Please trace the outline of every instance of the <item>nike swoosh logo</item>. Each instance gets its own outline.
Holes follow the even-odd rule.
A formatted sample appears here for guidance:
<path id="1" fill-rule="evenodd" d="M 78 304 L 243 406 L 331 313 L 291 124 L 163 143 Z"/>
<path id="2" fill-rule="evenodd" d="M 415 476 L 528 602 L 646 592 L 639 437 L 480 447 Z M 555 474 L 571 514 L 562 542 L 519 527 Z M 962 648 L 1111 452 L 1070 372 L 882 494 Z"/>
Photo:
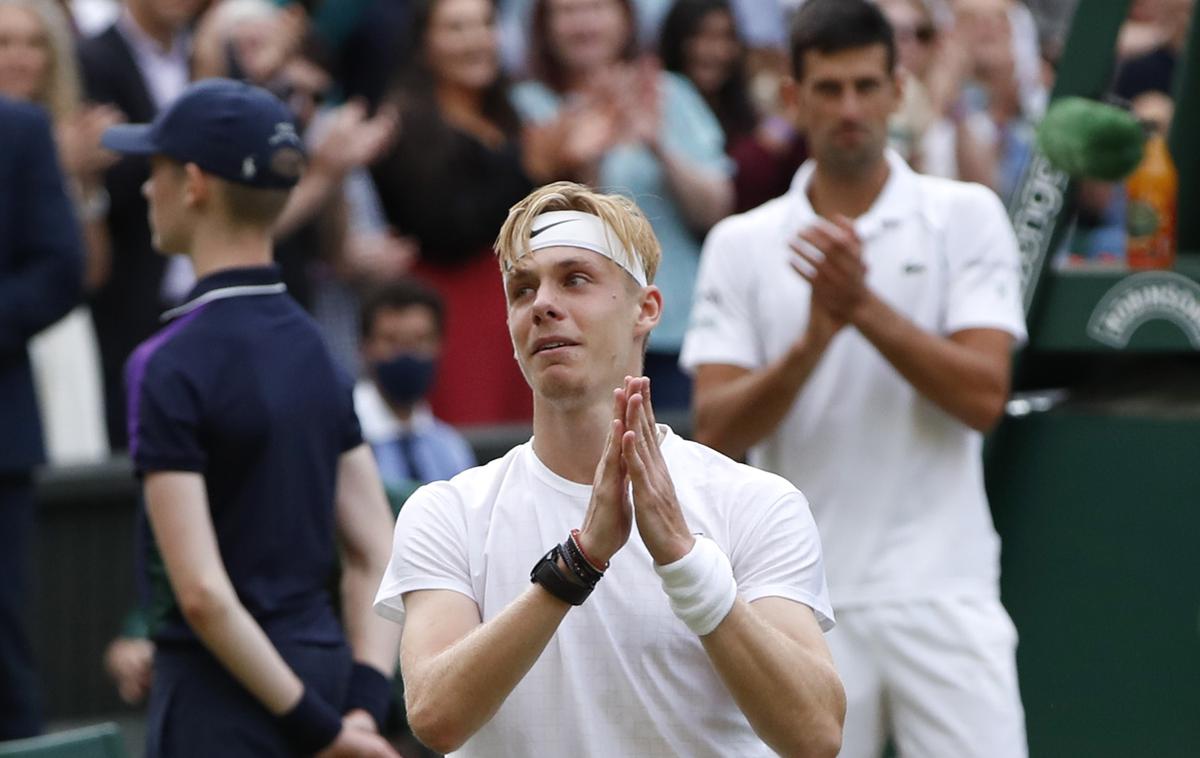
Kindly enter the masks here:
<path id="1" fill-rule="evenodd" d="M 549 224 L 539 229 L 531 231 L 530 236 L 530 240 L 549 229 L 562 224 L 569 223 L 575 219 L 567 219 Z"/>

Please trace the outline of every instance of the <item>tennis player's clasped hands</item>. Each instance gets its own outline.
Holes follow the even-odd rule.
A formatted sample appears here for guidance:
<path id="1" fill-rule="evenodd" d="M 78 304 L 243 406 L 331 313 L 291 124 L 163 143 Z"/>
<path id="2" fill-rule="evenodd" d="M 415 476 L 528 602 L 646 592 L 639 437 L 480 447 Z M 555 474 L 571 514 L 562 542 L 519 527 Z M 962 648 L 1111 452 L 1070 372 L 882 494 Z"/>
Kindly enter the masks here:
<path id="1" fill-rule="evenodd" d="M 586 554 L 605 563 L 624 546 L 631 534 L 632 524 L 635 519 L 640 537 L 657 566 L 676 562 L 690 551 L 695 540 L 684 519 L 662 451 L 650 397 L 650 381 L 647 377 L 626 377 L 622 386 L 614 390 L 613 413 L 603 453 L 594 477 L 592 495 L 580 534 L 580 541 Z"/>

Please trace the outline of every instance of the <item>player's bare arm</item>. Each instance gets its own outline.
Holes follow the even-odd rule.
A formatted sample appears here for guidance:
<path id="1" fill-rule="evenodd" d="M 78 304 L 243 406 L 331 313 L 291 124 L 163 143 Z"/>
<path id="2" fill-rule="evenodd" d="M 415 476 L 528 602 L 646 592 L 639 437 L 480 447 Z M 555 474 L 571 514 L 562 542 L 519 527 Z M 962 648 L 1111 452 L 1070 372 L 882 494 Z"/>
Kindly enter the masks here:
<path id="1" fill-rule="evenodd" d="M 210 515 L 204 479 L 199 473 L 166 471 L 147 473 L 144 484 L 148 518 L 165 563 L 169 579 L 184 618 L 209 651 L 272 715 L 283 716 L 301 700 L 304 686 L 238 598 L 221 558 Z M 350 733 L 345 727 L 323 755 L 333 758 L 344 755 L 396 756 L 387 743 L 375 735 Z"/>
<path id="2" fill-rule="evenodd" d="M 457 749 L 488 722 L 541 655 L 571 606 L 535 583 L 496 617 L 483 624 L 476 602 L 459 593 L 446 590 L 423 590 L 404 594 L 406 614 L 400 654 L 409 724 L 416 736 L 427 746 L 444 753 Z M 621 448 L 627 404 L 623 388 L 614 392 L 613 420 L 596 473 L 591 500 L 579 538 L 586 553 L 606 562 L 629 538 L 633 518 Z"/>
<path id="3" fill-rule="evenodd" d="M 239 601 L 220 556 L 210 518 L 204 481 L 200 474 L 185 472 L 154 472 L 146 475 L 145 484 L 148 518 L 164 560 L 170 582 L 184 617 L 206 646 L 239 681 L 273 714 L 282 715 L 299 701 L 304 686 L 283 660 L 265 634 Z"/>
<path id="4" fill-rule="evenodd" d="M 750 604 L 736 598 L 725 616 L 700 639 L 714 666 L 758 736 L 782 756 L 833 756 L 839 751 L 846 699 L 813 611 L 803 604 L 779 598 L 765 598 Z M 692 549 L 704 546 L 690 533 L 661 450 L 650 397 L 650 381 L 644 377 L 625 379 L 628 402 L 626 430 L 622 440 L 622 454 L 628 468 L 633 491 L 638 532 L 657 565 L 664 566 L 682 560 Z"/>
<path id="5" fill-rule="evenodd" d="M 414 734 L 425 744 L 440 753 L 452 752 L 461 746 L 494 716 L 502 703 L 539 658 L 571 606 L 548 592 L 534 583 L 497 616 L 482 624 L 478 607 L 469 597 L 450 590 L 423 590 L 404 594 L 406 615 L 401 645 L 401 663 L 409 724 Z"/>
<path id="6" fill-rule="evenodd" d="M 742 458 L 749 449 L 775 431 L 816 368 L 840 325 L 822 309 L 814 308 L 805 333 L 784 355 L 758 370 L 727 364 L 705 364 L 696 368 L 693 387 L 694 435 L 697 441 L 736 459 Z"/>
<path id="7" fill-rule="evenodd" d="M 866 284 L 860 242 L 849 219 L 838 216 L 833 224 L 818 224 L 803 230 L 799 236 L 804 243 L 792 247 L 805 264 L 796 267 L 812 286 L 813 299 L 835 316 L 858 329 L 918 392 L 970 427 L 986 432 L 999 421 L 1009 393 L 1012 336 L 998 329 L 966 329 L 945 337 L 926 332 L 883 300 Z"/>
<path id="8" fill-rule="evenodd" d="M 805 605 L 784 598 L 766 597 L 748 604 L 739 598 L 722 623 L 701 641 L 713 665 L 759 737 L 782 756 L 835 756 L 840 749 L 846 702 L 843 687 L 813 611 Z"/>
<path id="9" fill-rule="evenodd" d="M 846 325 L 815 300 L 810 305 L 805 330 L 783 353 L 760 368 L 752 369 L 737 365 L 713 363 L 696 366 L 693 389 L 694 431 L 696 440 L 736 459 L 743 458 L 750 448 L 775 432 L 793 406 L 798 395 L 813 374 L 833 339 Z"/>

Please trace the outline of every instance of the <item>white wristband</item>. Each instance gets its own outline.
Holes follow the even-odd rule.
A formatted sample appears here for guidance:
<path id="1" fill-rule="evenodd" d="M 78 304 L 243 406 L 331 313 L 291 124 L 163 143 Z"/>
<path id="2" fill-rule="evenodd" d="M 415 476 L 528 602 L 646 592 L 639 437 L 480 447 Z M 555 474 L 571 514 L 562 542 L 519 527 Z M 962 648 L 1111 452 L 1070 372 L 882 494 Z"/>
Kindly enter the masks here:
<path id="1" fill-rule="evenodd" d="M 702 636 L 712 632 L 731 610 L 736 598 L 737 587 L 729 559 L 715 542 L 705 537 L 696 536 L 695 544 L 688 554 L 673 563 L 654 567 L 662 582 L 662 586 L 669 599 L 671 608 L 677 617 L 686 624 L 693 633 Z"/>

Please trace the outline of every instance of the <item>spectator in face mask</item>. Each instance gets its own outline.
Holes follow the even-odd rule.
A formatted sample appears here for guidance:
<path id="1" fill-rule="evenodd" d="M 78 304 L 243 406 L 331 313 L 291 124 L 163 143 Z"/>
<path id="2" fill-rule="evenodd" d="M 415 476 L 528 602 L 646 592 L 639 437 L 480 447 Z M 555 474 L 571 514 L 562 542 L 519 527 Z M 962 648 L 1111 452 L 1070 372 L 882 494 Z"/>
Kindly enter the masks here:
<path id="1" fill-rule="evenodd" d="M 434 417 L 424 399 L 432 386 L 443 337 L 443 305 L 437 294 L 414 282 L 406 280 L 390 284 L 366 297 L 362 310 L 362 356 L 367 375 L 354 389 L 354 403 L 365 437 L 373 449 L 389 499 L 396 513 L 412 491 L 426 482 L 447 479 L 476 464 L 474 454 L 464 438 L 450 426 Z"/>

